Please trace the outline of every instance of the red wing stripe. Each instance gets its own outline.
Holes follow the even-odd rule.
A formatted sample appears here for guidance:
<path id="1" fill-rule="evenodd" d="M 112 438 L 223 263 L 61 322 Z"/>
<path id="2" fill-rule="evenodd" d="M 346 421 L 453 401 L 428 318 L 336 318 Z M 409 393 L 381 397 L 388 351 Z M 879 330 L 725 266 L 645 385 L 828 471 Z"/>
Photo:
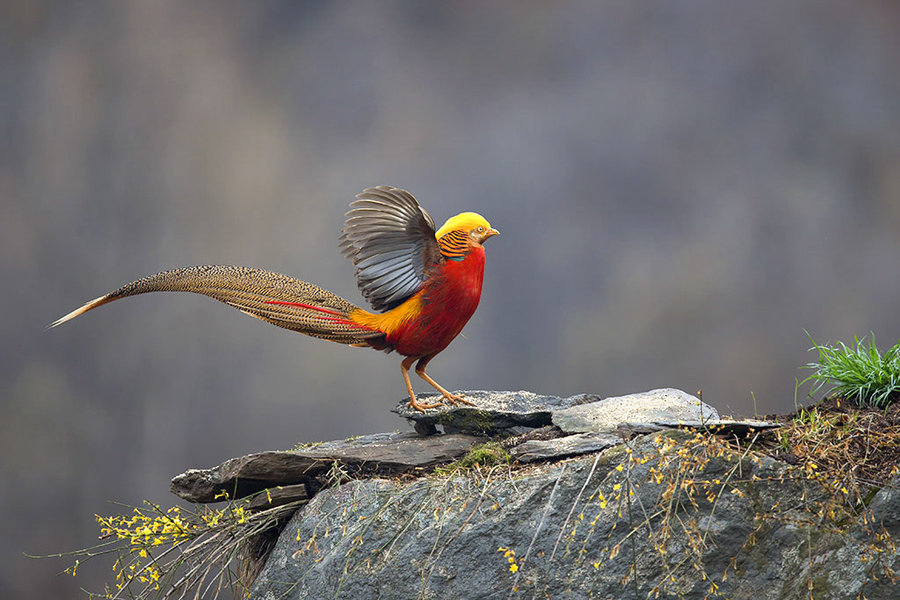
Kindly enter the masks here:
<path id="1" fill-rule="evenodd" d="M 315 311 L 332 315 L 337 318 L 325 317 L 317 317 L 320 319 L 326 321 L 334 322 L 371 331 L 378 331 L 377 329 L 356 323 L 346 318 L 346 316 L 336 311 L 303 303 L 272 300 L 274 301 L 266 301 L 267 304 L 275 304 L 296 307 Z"/>
<path id="2" fill-rule="evenodd" d="M 338 312 L 328 309 L 307 304 L 295 302 L 282 301 L 272 300 L 265 303 L 297 307 L 312 310 L 329 314 L 343 318 L 346 316 Z"/>

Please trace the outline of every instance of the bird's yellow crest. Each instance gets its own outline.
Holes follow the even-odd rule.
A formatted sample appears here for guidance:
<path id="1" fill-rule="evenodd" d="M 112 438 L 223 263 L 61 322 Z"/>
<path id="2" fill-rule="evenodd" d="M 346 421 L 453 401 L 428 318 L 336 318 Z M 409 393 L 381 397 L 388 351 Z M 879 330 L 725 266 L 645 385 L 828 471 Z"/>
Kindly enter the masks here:
<path id="1" fill-rule="evenodd" d="M 478 213 L 470 212 L 464 212 L 448 219 L 435 234 L 436 239 L 440 239 L 445 234 L 451 231 L 470 231 L 479 227 L 484 227 L 485 231 L 491 229 L 491 227 L 487 220 Z"/>

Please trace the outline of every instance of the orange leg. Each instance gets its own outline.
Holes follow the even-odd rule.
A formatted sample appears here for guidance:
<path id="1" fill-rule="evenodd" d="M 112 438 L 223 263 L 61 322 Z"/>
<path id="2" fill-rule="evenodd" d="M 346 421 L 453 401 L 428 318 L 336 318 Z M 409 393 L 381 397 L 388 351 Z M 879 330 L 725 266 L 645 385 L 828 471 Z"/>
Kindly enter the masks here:
<path id="1" fill-rule="evenodd" d="M 404 380 L 409 396 L 408 408 L 413 408 L 424 413 L 426 409 L 439 407 L 440 403 L 432 404 L 423 404 L 418 402 L 414 393 L 408 373 L 409 369 L 418 357 L 406 357 L 401 364 L 401 369 Z"/>
<path id="2" fill-rule="evenodd" d="M 468 405 L 475 406 L 475 403 L 464 399 L 464 395 L 460 394 L 453 394 L 441 386 L 425 372 L 426 364 L 436 355 L 430 355 L 420 359 L 415 368 L 416 374 L 431 385 L 442 394 L 443 398 L 453 405 L 463 403 Z"/>

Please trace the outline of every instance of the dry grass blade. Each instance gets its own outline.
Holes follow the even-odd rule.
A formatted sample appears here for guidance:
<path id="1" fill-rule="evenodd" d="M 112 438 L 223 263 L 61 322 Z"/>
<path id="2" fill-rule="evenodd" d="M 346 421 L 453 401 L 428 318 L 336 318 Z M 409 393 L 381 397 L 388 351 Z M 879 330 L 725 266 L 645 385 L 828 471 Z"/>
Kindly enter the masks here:
<path id="1" fill-rule="evenodd" d="M 94 558 L 114 553 L 117 557 L 112 569 L 116 574 L 115 581 L 103 592 L 90 595 L 113 600 L 126 597 L 141 600 L 195 597 L 217 598 L 223 589 L 247 589 L 253 569 L 240 567 L 247 559 L 246 550 L 251 540 L 270 529 L 279 527 L 305 501 L 300 501 L 254 512 L 248 511 L 249 499 L 227 503 L 223 508 L 200 507 L 196 511 L 175 507 L 165 510 L 151 503 L 141 507 L 130 507 L 131 513 L 106 517 L 97 515 L 101 540 L 108 540 L 97 546 L 55 556 L 75 557 L 75 564 Z"/>

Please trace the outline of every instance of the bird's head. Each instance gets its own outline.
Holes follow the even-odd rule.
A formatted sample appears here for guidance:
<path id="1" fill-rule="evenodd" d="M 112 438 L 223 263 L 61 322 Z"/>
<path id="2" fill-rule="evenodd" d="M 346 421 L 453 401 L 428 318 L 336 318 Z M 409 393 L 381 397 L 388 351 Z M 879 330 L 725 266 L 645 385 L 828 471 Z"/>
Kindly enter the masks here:
<path id="1" fill-rule="evenodd" d="M 464 212 L 452 217 L 448 219 L 436 233 L 435 237 L 439 240 L 445 235 L 452 232 L 461 232 L 465 234 L 472 245 L 480 245 L 488 238 L 499 234 L 498 230 L 492 228 L 486 219 L 477 213 L 471 212 Z"/>

